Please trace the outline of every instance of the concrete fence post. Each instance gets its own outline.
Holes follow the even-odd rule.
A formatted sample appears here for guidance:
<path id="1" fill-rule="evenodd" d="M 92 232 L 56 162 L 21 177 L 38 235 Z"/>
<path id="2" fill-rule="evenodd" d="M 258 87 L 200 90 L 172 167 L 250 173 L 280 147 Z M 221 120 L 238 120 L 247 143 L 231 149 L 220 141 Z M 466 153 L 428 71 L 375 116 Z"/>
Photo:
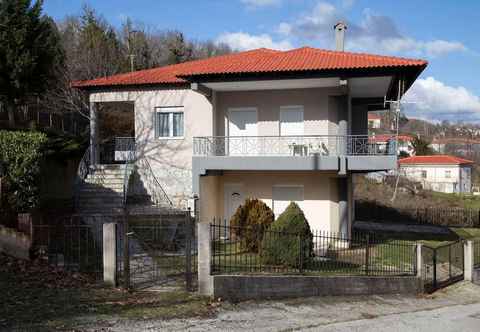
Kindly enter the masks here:
<path id="1" fill-rule="evenodd" d="M 205 223 L 200 222 L 197 224 L 198 230 L 198 281 L 199 293 L 202 295 L 213 296 L 213 278 L 211 275 L 211 257 L 212 253 L 211 246 L 211 240 L 210 223 Z"/>
<path id="2" fill-rule="evenodd" d="M 423 271 L 424 267 L 423 260 L 422 252 L 423 246 L 421 243 L 417 243 L 416 250 L 416 275 L 418 279 L 420 284 L 419 286 L 421 291 L 423 292 L 424 288 Z"/>
<path id="3" fill-rule="evenodd" d="M 474 246 L 473 241 L 466 241 L 464 244 L 464 280 L 468 281 L 472 281 L 473 279 L 474 263 Z"/>
<path id="4" fill-rule="evenodd" d="M 103 223 L 103 270 L 104 280 L 105 284 L 115 287 L 117 286 L 117 262 L 116 258 L 117 248 L 117 223 Z"/>

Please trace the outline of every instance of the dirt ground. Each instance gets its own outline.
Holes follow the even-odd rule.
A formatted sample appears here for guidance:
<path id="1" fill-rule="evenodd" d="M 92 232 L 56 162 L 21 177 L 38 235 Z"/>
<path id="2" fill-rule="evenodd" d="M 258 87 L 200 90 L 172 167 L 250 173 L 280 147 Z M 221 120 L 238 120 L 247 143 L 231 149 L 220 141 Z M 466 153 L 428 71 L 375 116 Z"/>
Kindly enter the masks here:
<path id="1" fill-rule="evenodd" d="M 91 331 L 116 332 L 139 331 L 294 331 L 300 330 L 323 331 L 452 331 L 477 331 L 480 324 L 480 287 L 466 282 L 457 284 L 428 296 L 405 296 L 399 295 L 307 298 L 278 301 L 254 301 L 231 303 L 211 299 L 179 291 L 147 291 L 130 293 L 119 290 L 106 289 L 84 280 L 84 276 L 64 274 L 41 265 L 27 266 L 0 255 L 0 331 Z"/>
<path id="2" fill-rule="evenodd" d="M 285 331 L 309 330 L 316 331 L 385 331 L 438 331 L 442 327 L 442 332 L 453 331 L 477 331 L 480 324 L 480 287 L 467 283 L 461 283 L 430 296 L 402 296 L 398 295 L 382 296 L 309 298 L 279 301 L 247 302 L 236 304 L 221 304 L 211 318 L 188 318 L 165 320 L 110 320 L 99 326 L 96 322 L 86 329 L 89 331 L 138 331 Z M 471 317 L 479 316 L 471 322 L 462 317 L 456 326 L 451 319 L 463 313 Z M 424 319 L 431 322 L 425 326 Z M 436 320 L 437 325 L 431 323 L 432 319 Z"/>

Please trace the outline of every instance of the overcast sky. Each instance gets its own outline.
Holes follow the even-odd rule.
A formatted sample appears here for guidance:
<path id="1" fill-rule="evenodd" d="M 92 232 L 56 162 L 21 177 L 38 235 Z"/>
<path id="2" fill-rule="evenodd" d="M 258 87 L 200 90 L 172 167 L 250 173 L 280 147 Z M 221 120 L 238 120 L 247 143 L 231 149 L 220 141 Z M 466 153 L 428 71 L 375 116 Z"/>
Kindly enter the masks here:
<path id="1" fill-rule="evenodd" d="M 351 51 L 428 59 L 429 66 L 405 97 L 406 101 L 416 102 L 405 106 L 407 115 L 439 121 L 444 119 L 480 122 L 480 49 L 478 36 L 480 32 L 480 0 L 412 0 L 392 1 L 378 0 L 372 1 L 350 0 L 325 1 L 311 0 L 182 0 L 178 1 L 156 0 L 91 0 L 86 2 L 116 26 L 120 26 L 127 16 L 158 29 L 178 29 L 186 33 L 189 38 L 214 40 L 227 43 L 234 48 L 243 50 L 261 47 L 281 49 L 289 49 L 306 45 L 330 49 L 334 46 L 333 24 L 339 20 L 347 22 L 346 48 Z M 69 0 L 45 0 L 45 12 L 58 20 L 69 14 L 79 14 L 85 1 Z"/>

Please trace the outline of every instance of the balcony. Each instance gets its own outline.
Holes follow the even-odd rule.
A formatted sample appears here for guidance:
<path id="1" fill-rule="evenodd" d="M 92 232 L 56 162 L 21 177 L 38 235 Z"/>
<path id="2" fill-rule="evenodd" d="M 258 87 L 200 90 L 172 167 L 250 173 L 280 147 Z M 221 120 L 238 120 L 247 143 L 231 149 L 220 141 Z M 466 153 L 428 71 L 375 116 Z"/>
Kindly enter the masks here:
<path id="1" fill-rule="evenodd" d="M 194 192 L 198 192 L 200 176 L 225 171 L 255 171 L 259 172 L 270 171 L 287 172 L 294 171 L 324 171 L 344 176 L 351 172 L 363 172 L 388 170 L 397 168 L 396 140 L 381 142 L 370 136 L 341 136 L 319 135 L 317 136 L 270 136 L 224 137 L 220 136 L 212 137 L 194 137 L 193 142 L 192 171 Z"/>
<path id="2" fill-rule="evenodd" d="M 193 156 L 216 157 L 240 157 L 258 156 L 301 157 L 315 156 L 328 157 L 351 156 L 396 156 L 396 141 L 392 139 L 386 142 L 378 142 L 372 137 L 364 135 L 336 136 L 328 135 L 317 135 L 313 136 L 235 136 L 194 137 L 193 142 Z"/>

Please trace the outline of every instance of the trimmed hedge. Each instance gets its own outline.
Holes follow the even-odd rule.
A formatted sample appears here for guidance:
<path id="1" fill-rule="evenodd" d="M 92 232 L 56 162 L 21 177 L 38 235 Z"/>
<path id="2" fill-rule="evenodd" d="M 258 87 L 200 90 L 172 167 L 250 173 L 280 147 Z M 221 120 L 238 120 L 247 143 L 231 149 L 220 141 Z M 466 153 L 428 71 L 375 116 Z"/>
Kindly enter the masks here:
<path id="1" fill-rule="evenodd" d="M 313 257 L 313 235 L 303 212 L 297 204 L 292 202 L 282 214 L 277 219 L 271 226 L 268 232 L 264 235 L 261 246 L 261 255 L 262 263 L 269 265 L 286 266 L 294 268 L 298 268 L 302 257 L 303 265 L 304 266 L 310 263 Z"/>
<path id="2" fill-rule="evenodd" d="M 265 230 L 273 223 L 274 219 L 273 211 L 262 201 L 257 199 L 247 199 L 244 204 L 240 206 L 230 220 L 230 225 L 236 239 L 240 240 L 240 245 L 242 250 L 250 252 L 258 252 Z"/>
<path id="3" fill-rule="evenodd" d="M 43 156 L 43 149 L 47 141 L 47 137 L 44 133 L 34 132 L 10 131 L 0 130 L 0 161 L 3 165 L 6 174 L 3 179 L 6 180 L 6 185 L 3 199 L 5 199 L 10 208 L 18 212 L 24 212 L 37 206 L 39 201 L 38 192 L 38 177 L 40 173 L 40 163 Z"/>

